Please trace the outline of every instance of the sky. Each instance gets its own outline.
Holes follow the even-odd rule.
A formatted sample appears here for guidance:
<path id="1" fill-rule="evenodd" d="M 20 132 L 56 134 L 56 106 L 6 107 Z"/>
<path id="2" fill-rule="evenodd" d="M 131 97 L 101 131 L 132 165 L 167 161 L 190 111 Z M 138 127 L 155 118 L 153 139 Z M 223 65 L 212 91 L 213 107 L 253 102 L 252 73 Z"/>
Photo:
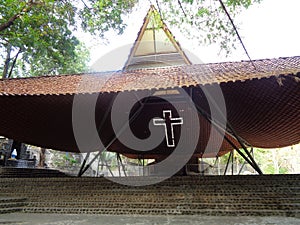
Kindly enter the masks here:
<path id="1" fill-rule="evenodd" d="M 251 59 L 255 59 L 274 58 L 300 55 L 300 20 L 299 18 L 300 0 L 263 0 L 260 4 L 256 4 L 245 10 L 233 20 L 239 25 L 239 32 L 246 47 Z M 126 20 L 127 27 L 122 35 L 117 35 L 112 32 L 105 35 L 110 38 L 108 41 L 92 39 L 83 33 L 78 37 L 86 43 L 91 52 L 91 61 L 90 63 L 92 70 L 102 71 L 117 70 L 121 69 L 127 59 L 130 50 L 136 38 L 150 5 L 149 1 L 144 0 L 146 4 L 141 4 L 141 8 L 137 11 L 133 11 Z M 173 34 L 193 63 L 209 63 L 227 61 L 239 61 L 248 59 L 240 43 L 236 44 L 237 48 L 226 58 L 224 54 L 219 55 L 219 47 L 214 45 L 208 46 L 200 46 L 196 40 L 190 40 L 186 38 L 174 28 L 168 26 Z"/>

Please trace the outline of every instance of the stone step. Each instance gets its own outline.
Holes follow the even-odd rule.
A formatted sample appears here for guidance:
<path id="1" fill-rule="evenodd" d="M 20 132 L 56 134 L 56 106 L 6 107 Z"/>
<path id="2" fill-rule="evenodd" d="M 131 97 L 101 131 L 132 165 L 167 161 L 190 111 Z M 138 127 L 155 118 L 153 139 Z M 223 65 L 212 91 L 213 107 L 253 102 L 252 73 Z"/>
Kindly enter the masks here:
<path id="1" fill-rule="evenodd" d="M 28 199 L 24 198 L 12 197 L 3 196 L 0 196 L 0 203 L 13 202 L 24 202 Z"/>
<path id="2" fill-rule="evenodd" d="M 278 204 L 271 204 L 273 203 L 268 204 L 248 203 L 233 203 L 229 204 L 221 203 L 216 204 L 210 203 L 170 203 L 172 202 L 164 203 L 156 203 L 136 202 L 128 203 L 120 202 L 116 201 L 112 202 L 80 202 L 75 201 L 71 202 L 30 202 L 27 207 L 41 207 L 46 208 L 50 207 L 61 208 L 106 208 L 123 208 L 121 209 L 128 208 L 149 209 L 153 208 L 158 209 L 184 209 L 188 210 L 188 209 L 192 210 L 201 209 L 221 209 L 242 210 L 240 209 L 247 210 L 262 210 L 266 209 L 271 210 L 300 210 L 300 203 L 290 204 L 292 203 L 282 204 L 284 203 Z"/>
<path id="3" fill-rule="evenodd" d="M 8 178 L 33 177 L 66 177 L 67 175 L 57 170 L 49 169 L 29 168 L 21 168 L 7 167 L 3 167 L 1 168 L 0 169 L 0 178 L 3 179 Z"/>
<path id="4" fill-rule="evenodd" d="M 14 177 L 19 178 L 23 177 L 25 178 L 36 177 L 34 178 L 39 177 L 64 177 L 67 175 L 59 174 L 50 174 L 38 173 L 40 174 L 36 173 L 32 174 L 28 173 L 19 173 L 17 174 L 4 174 L 0 175 L 1 180 L 2 179 L 5 178 L 9 178 Z"/>
<path id="5" fill-rule="evenodd" d="M 0 201 L 0 208 L 13 208 L 22 207 L 26 205 L 28 204 L 25 202 L 9 202 L 1 203 Z"/>
<path id="6" fill-rule="evenodd" d="M 100 189 L 102 188 L 95 189 L 92 187 L 78 188 L 78 189 L 61 186 L 54 186 L 53 184 L 51 188 L 36 187 L 38 186 L 28 186 L 26 184 L 22 184 L 27 186 L 26 187 L 10 187 L 0 188 L 1 193 L 11 193 L 23 191 L 21 192 L 25 194 L 28 193 L 32 193 L 32 189 L 38 191 L 46 192 L 50 195 L 58 195 L 61 193 L 65 195 L 78 195 L 103 193 L 104 194 L 113 194 L 117 195 L 130 194 L 134 195 L 153 194 L 158 194 L 162 195 L 165 193 L 174 195 L 178 194 L 180 195 L 184 193 L 187 195 L 195 194 L 198 195 L 226 195 L 231 193 L 234 195 L 259 195 L 263 194 L 276 196 L 277 195 L 287 196 L 300 194 L 299 188 L 277 188 L 275 187 L 271 189 L 255 189 L 255 187 L 246 189 L 244 189 L 237 187 L 234 189 L 226 189 L 228 188 L 220 189 L 209 189 L 205 190 L 197 189 L 189 188 L 191 189 L 180 189 L 176 188 L 164 189 L 155 189 L 157 188 L 143 190 L 139 189 L 130 188 L 118 189 Z"/>
<path id="7" fill-rule="evenodd" d="M 183 182 L 177 181 L 173 181 L 171 180 L 167 182 L 163 182 L 156 184 L 150 186 L 153 187 L 176 186 L 182 186 L 180 187 L 189 186 L 201 186 L 210 185 L 212 186 L 218 184 L 230 186 L 231 185 L 239 185 L 246 186 L 250 185 L 272 186 L 277 185 L 281 186 L 288 185 L 296 185 L 300 183 L 300 180 L 275 180 L 277 181 L 272 180 L 268 181 L 260 180 L 228 181 L 223 180 L 211 181 L 207 180 L 203 181 L 181 181 Z M 95 178 L 93 179 L 76 178 L 60 177 L 42 177 L 38 178 L 1 178 L 5 183 L 9 183 L 14 184 L 12 183 L 26 182 L 30 183 L 31 182 L 50 183 L 48 182 L 55 183 L 59 183 L 63 182 L 71 186 L 75 186 L 78 184 L 87 184 L 87 185 L 91 184 L 107 186 L 107 185 L 111 185 L 115 187 L 127 187 L 121 184 L 115 183 L 106 179 Z M 148 180 L 141 182 L 135 182 L 144 184 Z M 130 180 L 130 179 L 122 181 L 125 183 Z M 122 179 L 118 180 L 121 181 Z"/>
<path id="8" fill-rule="evenodd" d="M 227 194 L 213 193 L 215 194 L 205 193 L 198 194 L 196 193 L 174 193 L 170 194 L 154 193 L 144 193 L 140 195 L 133 193 L 104 193 L 100 192 L 92 193 L 87 192 L 74 194 L 70 193 L 66 193 L 64 194 L 61 190 L 58 194 L 45 192 L 39 191 L 41 192 L 26 192 L 14 192 L 26 198 L 35 199 L 55 200 L 59 200 L 61 199 L 66 201 L 76 199 L 89 199 L 87 200 L 100 199 L 106 200 L 115 199 L 125 199 L 129 201 L 133 201 L 137 199 L 142 199 L 145 201 L 149 200 L 154 199 L 161 201 L 165 200 L 167 201 L 174 200 L 178 201 L 182 200 L 197 201 L 211 201 L 215 199 L 218 200 L 225 201 L 231 199 L 238 201 L 252 201 L 256 200 L 269 201 L 286 201 L 290 200 L 299 201 L 300 197 L 300 193 L 287 194 L 283 195 L 281 193 L 271 194 L 267 193 L 260 193 L 252 194 L 246 193 L 242 194 L 236 193 Z M 12 196 L 17 195 L 10 193 L 6 193 Z M 279 196 L 278 199 L 275 195 Z"/>
<path id="9" fill-rule="evenodd" d="M 208 180 L 204 180 L 202 181 L 198 180 L 186 181 L 184 180 L 180 181 L 172 180 L 164 181 L 160 183 L 156 184 L 156 186 L 173 185 L 171 186 L 182 185 L 192 185 L 190 184 L 199 185 L 204 185 L 211 184 L 209 185 L 219 184 L 226 185 L 231 184 L 235 185 L 236 184 L 242 184 L 246 185 L 255 184 L 266 185 L 270 184 L 271 185 L 278 184 L 282 185 L 283 184 L 295 183 L 299 184 L 300 180 L 279 180 L 281 179 L 275 180 L 234 180 L 230 181 L 222 180 L 209 180 L 209 177 Z M 97 184 L 98 183 L 104 185 L 106 184 L 121 185 L 119 184 L 104 178 L 85 179 L 83 178 L 70 178 L 65 180 L 64 177 L 52 177 L 50 178 L 42 177 L 40 178 L 3 178 L 3 181 L 12 183 L 17 182 L 22 182 L 22 180 L 32 181 L 37 182 L 35 181 L 44 182 L 61 182 L 73 184 L 78 183 L 93 183 Z M 116 182 L 122 182 L 126 183 L 126 181 L 133 182 L 130 178 L 125 179 L 119 178 L 121 179 L 116 179 Z M 140 181 L 142 182 L 136 181 L 136 183 L 140 183 L 142 184 L 151 181 L 151 180 Z"/>
<path id="10" fill-rule="evenodd" d="M 15 213 L 19 212 L 23 212 L 24 207 L 18 207 L 16 208 L 0 208 L 0 214 Z"/>
<path id="11" fill-rule="evenodd" d="M 241 176 L 202 176 L 188 177 L 190 176 L 184 177 L 175 177 L 169 178 L 160 184 L 171 182 L 172 183 L 181 183 L 179 184 L 186 183 L 203 183 L 210 182 L 208 183 L 217 182 L 222 182 L 222 184 L 233 182 L 253 182 L 258 183 L 263 182 L 261 183 L 268 182 L 287 182 L 291 181 L 300 182 L 300 177 L 296 175 L 266 175 L 260 176 L 252 175 L 248 176 L 245 175 Z M 57 181 L 61 180 L 74 182 L 77 180 L 79 182 L 93 182 L 97 181 L 106 182 L 112 182 L 105 178 L 101 177 L 97 178 L 93 177 L 85 177 L 79 178 L 75 177 L 71 177 L 67 179 L 56 178 L 52 178 L 53 181 Z M 113 178 L 120 181 L 124 180 L 137 181 L 142 181 L 146 179 L 146 181 L 155 180 L 154 178 L 150 177 L 138 178 L 140 177 L 123 177 L 119 178 Z M 48 179 L 39 178 L 38 177 L 39 181 L 46 180 Z M 34 180 L 36 179 L 30 178 Z M 8 179 L 10 178 L 5 178 Z"/>
<path id="12" fill-rule="evenodd" d="M 216 186 L 214 185 L 192 186 L 161 186 L 159 187 L 155 186 L 141 187 L 119 186 L 93 184 L 71 185 L 66 184 L 62 183 L 52 183 L 50 182 L 46 184 L 40 183 L 24 182 L 19 184 L 0 184 L 0 190 L 5 191 L 9 190 L 10 188 L 15 189 L 21 189 L 30 190 L 31 188 L 40 189 L 46 190 L 52 192 L 57 192 L 56 188 L 59 187 L 63 188 L 64 190 L 75 191 L 83 191 L 87 189 L 91 191 L 96 191 L 100 190 L 104 191 L 127 191 L 142 192 L 155 190 L 168 191 L 174 190 L 175 191 L 192 190 L 200 192 L 216 192 L 214 191 L 223 192 L 229 192 L 227 191 L 236 192 L 249 192 L 253 191 L 258 192 L 270 192 L 275 190 L 278 192 L 300 192 L 300 184 L 286 185 L 273 185 L 271 186 L 267 185 L 266 186 L 260 185 L 246 185 L 248 186 L 240 185 L 220 185 Z M 27 187 L 21 187 L 25 185 Z"/>
<path id="13" fill-rule="evenodd" d="M 21 194 L 23 197 L 28 199 L 28 205 L 23 209 L 26 212 L 78 213 L 124 214 L 181 215 L 258 215 L 287 216 L 299 215 L 300 209 L 300 175 L 294 175 L 292 176 L 274 176 L 274 181 L 268 176 L 249 176 L 249 182 L 242 176 L 230 177 L 224 178 L 208 177 L 196 179 L 192 177 L 184 178 L 171 178 L 159 184 L 142 187 L 133 187 L 120 185 L 112 182 L 104 178 L 72 178 L 68 177 L 62 178 L 20 178 L 2 179 L 0 183 L 0 192 L 12 196 Z M 139 182 L 141 178 L 127 178 Z"/>
<path id="14" fill-rule="evenodd" d="M 28 181 L 24 180 L 23 182 L 1 183 L 0 188 L 11 187 L 17 187 L 25 183 L 27 187 L 37 187 L 52 189 L 56 186 L 60 186 L 63 185 L 63 187 L 67 188 L 79 189 L 83 189 L 87 187 L 95 189 L 101 188 L 102 189 L 112 189 L 116 190 L 121 189 L 129 189 L 139 191 L 145 190 L 160 189 L 192 189 L 190 188 L 201 190 L 210 190 L 214 189 L 219 190 L 223 190 L 228 188 L 248 189 L 253 189 L 253 188 L 266 190 L 268 189 L 272 189 L 276 188 L 281 189 L 300 189 L 300 183 L 280 184 L 272 185 L 274 184 L 266 184 L 262 185 L 258 184 L 250 184 L 246 185 L 240 184 L 229 184 L 217 185 L 212 184 L 202 185 L 176 185 L 154 186 L 156 185 L 137 187 L 132 186 L 116 185 L 112 184 L 90 183 L 75 183 L 71 184 L 62 182 L 46 182 L 48 183 Z M 37 186 L 36 183 L 40 184 Z"/>
<path id="15" fill-rule="evenodd" d="M 186 209 L 188 210 L 182 209 L 156 209 L 152 208 L 152 209 L 120 208 L 84 208 L 80 207 L 75 209 L 74 207 L 70 208 L 64 207 L 66 208 L 50 207 L 45 208 L 33 207 L 26 207 L 22 212 L 31 213 L 55 213 L 78 214 L 83 213 L 94 214 L 98 214 L 127 215 L 192 215 L 215 216 L 282 216 L 299 217 L 299 210 L 266 210 L 268 209 L 262 210 L 230 210 L 218 209 L 214 210 L 210 209 L 200 209 L 196 210 Z"/>
<path id="16" fill-rule="evenodd" d="M 300 198 L 300 192 L 254 192 L 256 191 L 250 192 L 229 192 L 231 193 L 225 192 L 216 192 L 218 191 L 210 192 L 199 192 L 191 190 L 188 191 L 184 190 L 182 192 L 176 191 L 171 192 L 167 191 L 158 191 L 160 190 L 145 192 L 138 192 L 122 190 L 120 191 L 113 191 L 109 192 L 107 191 L 97 190 L 91 191 L 87 189 L 83 191 L 68 191 L 60 190 L 58 186 L 56 193 L 41 189 L 33 189 L 37 192 L 33 192 L 29 190 L 23 191 L 21 189 L 12 189 L 12 191 L 2 192 L 3 194 L 7 193 L 9 195 L 12 193 L 17 193 L 22 192 L 22 196 L 40 196 L 44 195 L 52 197 L 62 197 L 60 196 L 71 197 L 82 196 L 89 197 L 87 196 L 98 197 L 112 196 L 121 197 L 119 196 L 145 197 L 149 196 L 156 197 L 166 197 L 183 198 L 204 197 L 208 196 L 222 198 L 226 196 L 232 197 L 231 196 L 239 197 L 244 198 L 242 197 L 250 198 L 261 197 L 263 196 L 267 198 L 283 198 L 287 198 L 291 197 L 296 198 Z"/>
<path id="17" fill-rule="evenodd" d="M 220 197 L 231 196 L 252 197 L 263 196 L 273 198 L 271 197 L 277 198 L 276 197 L 280 198 L 287 197 L 300 197 L 300 191 L 289 192 L 291 191 L 278 191 L 266 192 L 268 191 L 261 192 L 253 190 L 254 191 L 231 191 L 233 192 L 225 191 L 219 191 L 203 192 L 195 190 L 181 190 L 183 191 L 177 190 L 152 190 L 140 192 L 135 192 L 134 190 L 130 190 L 110 191 L 112 192 L 101 190 L 101 189 L 90 191 L 92 190 L 86 189 L 81 191 L 75 190 L 74 191 L 70 190 L 64 190 L 57 187 L 57 191 L 55 192 L 48 191 L 47 189 L 33 189 L 38 192 L 33 192 L 29 190 L 15 189 L 11 189 L 12 191 L 7 190 L 7 192 L 1 192 L 8 194 L 22 191 L 22 194 L 27 196 L 32 194 L 38 196 L 44 193 L 49 196 L 61 196 L 59 195 L 68 196 L 100 196 L 98 197 L 105 196 L 136 196 L 141 197 L 145 196 L 172 197 L 177 197 L 181 198 L 182 197 L 186 198 L 190 197 L 191 198 L 195 196 L 201 196 L 199 197 L 205 196 Z"/>
<path id="18" fill-rule="evenodd" d="M 42 177 L 33 179 L 31 178 L 25 178 L 19 177 L 21 178 L 2 178 L 3 181 L 8 184 L 9 183 L 13 184 L 13 183 L 32 182 L 38 182 L 42 184 L 52 183 L 56 183 L 58 184 L 62 182 L 71 186 L 78 184 L 82 184 L 91 185 L 91 184 L 107 186 L 108 185 L 112 185 L 116 187 L 125 186 L 116 182 L 108 181 L 103 181 L 105 180 L 95 178 L 93 181 L 89 180 L 84 180 L 86 179 L 80 180 L 76 179 L 64 181 L 63 176 L 61 180 L 56 179 L 59 177 L 46 177 L 48 178 Z M 216 182 L 208 182 L 210 181 L 202 182 L 173 182 L 171 181 L 167 183 L 164 182 L 155 184 L 150 186 L 154 187 L 175 186 L 201 186 L 212 185 L 210 186 L 217 185 L 224 185 L 228 186 L 233 185 L 241 185 L 245 186 L 252 185 L 268 186 L 281 185 L 286 185 L 295 184 L 295 186 L 300 183 L 300 181 L 294 181 L 262 182 L 256 181 L 258 182 L 237 182 L 239 181 L 231 182 L 224 182 L 220 181 Z M 146 183 L 146 181 L 142 183 L 136 182 L 136 184 L 142 184 Z M 150 185 L 140 185 L 146 187 Z M 127 186 L 133 186 L 132 184 Z M 123 182 L 126 184 L 126 181 Z"/>
<path id="19" fill-rule="evenodd" d="M 230 204 L 236 203 L 263 204 L 300 204 L 300 198 L 293 199 L 295 198 L 275 199 L 277 198 L 241 198 L 234 196 L 224 196 L 227 198 L 223 198 L 209 197 L 199 198 L 196 196 L 192 199 L 184 198 L 178 199 L 180 198 L 171 198 L 173 197 L 165 198 L 141 197 L 133 197 L 127 196 L 117 197 L 116 201 L 116 196 L 112 196 L 105 198 L 87 198 L 82 196 L 78 197 L 69 198 L 59 197 L 61 198 L 53 197 L 46 198 L 39 196 L 35 197 L 31 197 L 31 202 L 40 202 L 42 203 L 47 202 L 51 203 L 60 202 L 70 202 L 75 201 L 79 203 L 83 203 L 96 201 L 107 202 L 114 202 L 121 201 L 129 203 L 133 203 L 141 201 L 149 203 L 167 203 L 171 201 L 175 201 L 178 203 L 184 203 L 188 202 L 192 204 L 195 203 L 214 203 L 221 204 L 219 203 Z"/>
<path id="20" fill-rule="evenodd" d="M 192 188 L 194 187 L 186 188 L 154 188 L 156 187 L 144 189 L 129 188 L 123 187 L 125 188 L 105 188 L 90 186 L 78 187 L 78 188 L 66 186 L 62 184 L 58 185 L 48 184 L 48 187 L 44 186 L 39 186 L 39 184 L 33 185 L 28 185 L 25 183 L 22 184 L 27 186 L 26 187 L 16 186 L 12 186 L 0 187 L 1 192 L 9 192 L 9 190 L 20 190 L 29 191 L 33 188 L 36 190 L 46 190 L 51 193 L 56 193 L 58 188 L 62 190 L 63 189 L 66 193 L 70 192 L 71 193 L 82 193 L 87 191 L 88 189 L 90 193 L 101 191 L 104 193 L 107 192 L 111 193 L 114 192 L 118 193 L 120 191 L 128 193 L 132 192 L 136 193 L 153 192 L 169 192 L 178 193 L 176 192 L 182 193 L 184 190 L 188 193 L 229 193 L 227 192 L 236 193 L 265 193 L 269 192 L 269 193 L 273 192 L 280 193 L 296 193 L 300 191 L 300 187 L 271 187 L 267 188 L 253 187 L 232 187 L 230 188 L 225 186 L 222 188 L 207 187 L 205 188 Z"/>
<path id="21" fill-rule="evenodd" d="M 4 197 L 0 197 L 0 214 L 6 213 L 10 213 L 22 211 L 23 209 L 27 204 L 26 199 L 24 198 L 20 198 Z"/>

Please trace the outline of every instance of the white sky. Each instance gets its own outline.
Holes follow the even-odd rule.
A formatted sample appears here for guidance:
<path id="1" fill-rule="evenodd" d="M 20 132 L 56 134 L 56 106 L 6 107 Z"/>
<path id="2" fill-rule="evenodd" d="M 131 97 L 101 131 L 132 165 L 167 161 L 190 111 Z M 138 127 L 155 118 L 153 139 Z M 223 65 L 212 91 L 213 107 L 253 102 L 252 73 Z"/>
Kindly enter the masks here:
<path id="1" fill-rule="evenodd" d="M 299 18 L 300 0 L 263 0 L 261 4 L 257 4 L 246 10 L 234 20 L 236 24 L 239 24 L 239 32 L 248 51 L 252 59 L 274 58 L 300 55 L 300 20 Z M 144 0 L 145 4 L 137 11 L 134 11 L 126 22 L 128 26 L 122 35 L 118 36 L 113 33 L 108 33 L 109 43 L 105 44 L 100 40 L 94 40 L 83 34 L 79 38 L 86 42 L 91 51 L 91 64 L 94 69 L 99 70 L 117 70 L 121 69 L 128 57 L 129 51 L 135 40 L 144 18 L 150 5 L 148 1 Z M 201 62 L 239 61 L 248 59 L 239 43 L 236 44 L 237 50 L 233 51 L 231 55 L 227 57 L 218 55 L 219 51 L 219 46 L 207 46 L 209 47 L 198 46 L 197 41 L 189 40 L 179 33 L 176 33 L 176 29 L 169 26 L 169 28 L 186 52 L 191 52 L 198 60 L 191 59 L 194 63 Z"/>

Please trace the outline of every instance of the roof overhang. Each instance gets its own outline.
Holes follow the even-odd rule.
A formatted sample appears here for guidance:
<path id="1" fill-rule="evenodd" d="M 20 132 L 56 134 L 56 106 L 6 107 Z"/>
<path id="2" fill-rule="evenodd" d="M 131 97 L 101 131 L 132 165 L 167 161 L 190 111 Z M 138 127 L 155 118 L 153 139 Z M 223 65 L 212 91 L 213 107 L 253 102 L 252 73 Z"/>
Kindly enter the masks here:
<path id="1" fill-rule="evenodd" d="M 132 98 L 146 93 L 152 95 L 157 91 L 178 89 L 182 88 L 193 100 L 200 107 L 209 112 L 202 88 L 218 86 L 222 90 L 226 105 L 228 121 L 238 134 L 248 143 L 255 147 L 270 148 L 281 147 L 295 144 L 300 142 L 300 57 L 289 57 L 276 59 L 208 64 L 169 67 L 122 72 L 51 76 L 2 80 L 0 82 L 0 135 L 33 145 L 65 151 L 80 152 L 73 132 L 72 113 L 74 97 L 80 95 L 85 99 L 81 108 L 87 107 L 90 100 L 97 96 L 97 103 L 95 108 L 96 124 L 100 126 L 99 135 L 104 145 L 108 145 L 115 135 L 111 125 L 110 116 L 103 122 L 99 119 L 110 113 L 111 103 L 119 93 L 126 93 Z M 136 129 L 136 133 L 147 131 L 149 121 L 142 116 L 149 118 L 160 116 L 164 104 L 157 104 L 156 106 L 146 107 L 141 115 L 136 121 L 132 129 Z M 200 130 L 199 140 L 195 150 L 195 154 L 201 156 L 205 148 L 212 129 L 210 124 L 199 114 Z M 140 154 L 115 140 L 107 150 L 129 154 Z M 170 153 L 173 148 L 165 148 L 162 144 L 151 152 L 146 153 L 149 157 Z M 233 148 L 224 141 L 218 155 L 226 153 Z M 91 145 L 90 151 L 100 150 L 95 146 Z"/>

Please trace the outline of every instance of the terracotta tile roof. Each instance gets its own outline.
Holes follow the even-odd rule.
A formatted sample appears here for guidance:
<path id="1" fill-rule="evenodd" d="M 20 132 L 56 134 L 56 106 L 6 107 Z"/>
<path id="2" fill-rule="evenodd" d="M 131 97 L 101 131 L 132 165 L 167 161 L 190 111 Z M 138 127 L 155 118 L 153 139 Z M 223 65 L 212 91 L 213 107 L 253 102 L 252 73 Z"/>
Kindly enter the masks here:
<path id="1" fill-rule="evenodd" d="M 182 66 L 147 69 L 143 69 L 125 72 L 121 71 L 101 73 L 48 76 L 0 80 L 0 95 L 54 95 L 84 93 L 113 92 L 152 89 L 162 89 L 176 87 L 193 86 L 217 83 L 223 83 L 248 80 L 257 79 L 273 76 L 296 74 L 300 72 L 300 56 L 272 59 L 254 60 L 252 65 L 251 61 L 215 63 L 208 64 L 186 65 Z"/>
<path id="2" fill-rule="evenodd" d="M 99 135 L 104 144 L 109 144 L 115 134 L 111 124 L 110 116 L 106 117 L 111 107 L 111 103 L 119 91 L 142 89 L 164 88 L 182 86 L 191 86 L 193 102 L 206 111 L 210 111 L 205 99 L 205 94 L 200 85 L 211 84 L 212 87 L 219 83 L 226 103 L 227 120 L 240 136 L 254 147 L 275 148 L 300 143 L 300 132 L 299 128 L 300 120 L 300 57 L 284 58 L 254 61 L 255 69 L 249 61 L 243 62 L 220 63 L 152 69 L 144 69 L 128 72 L 107 73 L 83 75 L 71 75 L 4 80 L 0 80 L 0 117 L 6 119 L 0 120 L 0 135 L 26 143 L 34 145 L 58 150 L 76 152 L 80 151 L 74 136 L 72 118 L 74 93 L 96 93 L 85 95 L 80 95 L 83 99 L 81 104 L 83 112 L 97 95 L 97 103 L 95 115 L 96 124 L 104 125 L 99 131 Z M 141 135 L 147 134 L 149 119 L 158 116 L 167 105 L 163 104 L 149 104 L 144 107 L 140 117 L 136 118 L 133 128 L 135 133 Z M 202 154 L 211 133 L 211 128 L 208 122 L 199 114 L 200 130 L 198 143 L 195 149 L 195 154 Z M 108 150 L 130 154 L 138 154 L 134 150 L 127 147 L 117 140 Z M 151 154 L 166 154 L 170 153 L 163 144 L 154 149 Z M 223 154 L 233 149 L 229 145 L 223 142 L 219 154 Z M 128 92 L 128 100 L 133 99 L 138 95 L 145 92 Z M 193 128 L 187 136 L 193 136 Z M 183 102 L 181 106 L 183 110 L 186 106 Z M 110 92 L 101 95 L 97 92 Z M 213 136 L 214 140 L 218 138 L 217 134 Z M 96 149 L 94 145 L 88 149 Z M 102 118 L 106 118 L 102 124 Z"/>

